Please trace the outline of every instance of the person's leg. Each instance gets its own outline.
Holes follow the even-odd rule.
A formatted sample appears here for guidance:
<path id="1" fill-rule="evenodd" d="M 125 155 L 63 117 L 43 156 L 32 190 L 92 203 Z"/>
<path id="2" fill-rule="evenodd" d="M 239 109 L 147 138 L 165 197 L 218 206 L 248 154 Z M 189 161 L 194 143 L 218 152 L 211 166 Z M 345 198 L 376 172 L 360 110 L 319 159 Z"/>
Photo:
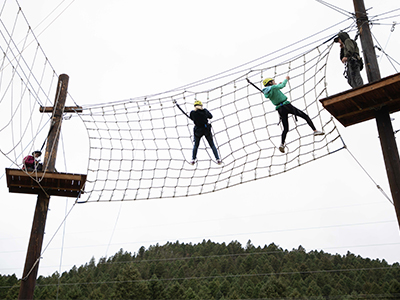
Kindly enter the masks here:
<path id="1" fill-rule="evenodd" d="M 281 137 L 281 145 L 284 145 L 285 143 L 286 136 L 289 130 L 288 115 L 288 111 L 286 107 L 288 105 L 285 105 L 278 108 L 278 112 L 282 121 L 283 129 Z"/>
<path id="2" fill-rule="evenodd" d="M 288 108 L 291 114 L 298 116 L 306 120 L 307 124 L 311 127 L 313 131 L 316 131 L 316 128 L 313 123 L 309 116 L 302 111 L 293 106 L 294 105 L 288 104 Z"/>
<path id="3" fill-rule="evenodd" d="M 197 153 L 200 142 L 201 136 L 199 137 L 195 135 L 194 136 L 194 144 L 192 154 L 192 159 L 195 160 L 196 160 L 197 156 Z"/>
<path id="4" fill-rule="evenodd" d="M 216 159 L 217 160 L 219 160 L 219 157 L 218 152 L 215 145 L 213 141 L 212 134 L 208 134 L 210 135 L 205 135 L 206 138 L 213 152 Z"/>
<path id="5" fill-rule="evenodd" d="M 351 58 L 348 62 L 347 64 L 348 70 L 348 82 L 352 88 L 355 88 L 363 85 L 363 81 L 360 72 L 360 63 L 355 59 Z"/>
<path id="6" fill-rule="evenodd" d="M 353 88 L 353 84 L 351 71 L 350 62 L 347 62 L 346 72 L 346 76 L 348 84 Z"/>

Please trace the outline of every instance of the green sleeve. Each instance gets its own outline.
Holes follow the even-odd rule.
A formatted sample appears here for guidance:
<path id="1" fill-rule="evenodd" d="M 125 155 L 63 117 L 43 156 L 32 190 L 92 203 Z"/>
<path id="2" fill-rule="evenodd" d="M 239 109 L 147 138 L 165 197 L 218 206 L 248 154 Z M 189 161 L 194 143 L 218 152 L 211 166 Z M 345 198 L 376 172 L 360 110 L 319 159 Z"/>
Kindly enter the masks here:
<path id="1" fill-rule="evenodd" d="M 286 78 L 283 82 L 274 86 L 271 87 L 274 88 L 281 89 L 285 87 L 288 81 Z"/>

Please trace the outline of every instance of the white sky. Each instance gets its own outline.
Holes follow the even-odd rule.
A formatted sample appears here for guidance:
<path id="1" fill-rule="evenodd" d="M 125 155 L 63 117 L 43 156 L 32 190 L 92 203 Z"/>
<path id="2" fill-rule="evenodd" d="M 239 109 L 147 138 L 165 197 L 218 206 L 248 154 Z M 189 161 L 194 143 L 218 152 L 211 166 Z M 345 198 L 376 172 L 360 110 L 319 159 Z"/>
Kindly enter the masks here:
<path id="1" fill-rule="evenodd" d="M 101 257 L 114 255 L 120 248 L 135 253 L 140 247 L 169 242 L 199 243 L 204 239 L 219 243 L 237 240 L 244 246 L 250 238 L 255 246 L 274 243 L 288 251 L 301 245 L 308 251 L 321 250 L 334 254 L 345 254 L 349 251 L 355 254 L 392 263 L 400 261 L 400 245 L 399 228 L 393 205 L 385 198 L 346 149 L 337 153 L 310 163 L 281 175 L 245 184 L 211 194 L 187 198 L 124 202 L 79 204 L 73 208 L 65 224 L 50 242 L 74 200 L 60 197 L 51 197 L 43 248 L 49 245 L 41 259 L 39 274 L 47 275 L 86 263 L 94 256 L 96 261 Z M 315 1 L 288 0 L 283 5 L 275 1 L 121 1 L 37 1 L 19 0 L 20 4 L 50 62 L 59 74 L 64 73 L 70 75 L 69 92 L 75 102 L 81 105 L 114 101 L 166 91 L 218 73 L 252 60 L 300 40 L 343 20 L 345 16 Z M 35 195 L 9 194 L 4 175 L 0 187 L 0 274 L 22 275 L 36 201 Z M 391 198 L 375 122 L 371 121 L 345 128 L 337 123 L 341 134 L 348 148 L 376 182 Z M 88 142 L 84 127 L 77 117 L 63 123 L 65 156 L 59 148 L 57 169 L 75 173 L 86 173 Z M 390 56 L 399 61 L 400 28 L 390 31 L 391 25 L 376 25 L 371 30 Z M 349 88 L 342 74 L 344 68 L 339 61 L 338 46 L 336 45 L 328 66 L 328 91 L 330 95 Z M 364 1 L 371 17 L 400 7 L 397 0 Z M 385 58 L 378 57 L 383 77 L 397 73 Z M 335 0 L 335 5 L 353 13 L 353 2 L 349 0 Z M 392 114 L 394 130 L 400 129 L 399 115 Z M 398 21 L 398 17 L 380 22 L 386 24 Z M 3 168 L 9 167 L 9 161 L 1 159 Z M 52 24 L 56 15 L 73 2 Z M 335 26 L 332 34 L 342 29 Z M 53 15 L 45 19 L 60 4 Z M 74 105 L 70 98 L 66 105 Z"/>

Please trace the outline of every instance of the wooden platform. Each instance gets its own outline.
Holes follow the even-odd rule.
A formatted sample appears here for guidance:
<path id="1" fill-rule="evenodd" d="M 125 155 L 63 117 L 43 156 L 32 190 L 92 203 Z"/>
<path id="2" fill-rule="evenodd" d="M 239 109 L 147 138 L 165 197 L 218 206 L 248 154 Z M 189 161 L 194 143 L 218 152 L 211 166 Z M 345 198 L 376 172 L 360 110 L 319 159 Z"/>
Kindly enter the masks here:
<path id="1" fill-rule="evenodd" d="M 82 194 L 87 175 L 66 173 L 44 172 L 35 172 L 27 173 L 19 169 L 12 169 L 6 168 L 7 185 L 10 193 L 38 194 L 38 192 L 44 189 L 48 195 L 71 197 L 78 197 Z M 36 179 L 37 177 L 40 183 L 40 187 Z"/>
<path id="2" fill-rule="evenodd" d="M 375 111 L 380 109 L 381 107 L 386 106 L 390 113 L 400 111 L 400 73 L 384 78 L 379 81 L 359 87 L 355 89 L 348 90 L 320 100 L 324 108 L 328 111 L 345 127 L 375 118 Z"/>

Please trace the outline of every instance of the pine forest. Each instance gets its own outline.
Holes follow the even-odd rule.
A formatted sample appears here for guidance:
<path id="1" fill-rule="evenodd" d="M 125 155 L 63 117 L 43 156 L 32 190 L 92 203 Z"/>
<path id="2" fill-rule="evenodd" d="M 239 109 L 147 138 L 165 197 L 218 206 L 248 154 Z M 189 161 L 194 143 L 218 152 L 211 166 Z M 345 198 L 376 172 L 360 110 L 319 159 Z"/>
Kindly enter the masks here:
<path id="1" fill-rule="evenodd" d="M 307 251 L 301 246 L 289 252 L 272 243 L 263 247 L 255 247 L 249 240 L 245 246 L 234 240 L 228 244 L 203 240 L 200 244 L 170 243 L 151 246 L 147 249 L 142 246 L 135 254 L 122 250 L 108 258 L 100 258 L 98 262 L 93 258 L 87 263 L 79 267 L 74 266 L 68 271 L 61 273 L 55 272 L 51 276 L 38 278 L 35 290 L 35 299 L 400 299 L 400 263 L 390 265 L 385 260 L 362 258 L 349 252 L 345 255 L 335 255 L 319 251 Z M 0 299 L 17 299 L 19 290 L 19 279 L 14 275 L 0 276 Z"/>

